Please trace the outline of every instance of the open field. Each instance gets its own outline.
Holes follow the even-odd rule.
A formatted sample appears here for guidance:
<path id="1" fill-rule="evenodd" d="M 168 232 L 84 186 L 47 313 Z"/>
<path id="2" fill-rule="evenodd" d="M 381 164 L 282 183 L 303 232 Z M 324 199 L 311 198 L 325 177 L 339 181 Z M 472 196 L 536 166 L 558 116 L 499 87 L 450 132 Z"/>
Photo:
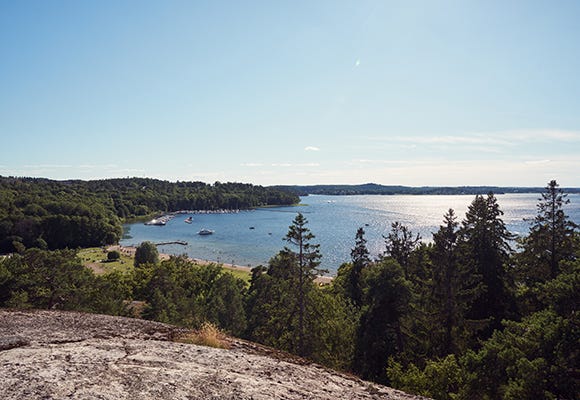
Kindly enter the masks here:
<path id="1" fill-rule="evenodd" d="M 130 271 L 133 267 L 135 247 L 128 247 L 116 245 L 108 247 L 105 251 L 103 248 L 90 248 L 82 249 L 78 252 L 78 256 L 86 267 L 91 268 L 97 274 L 102 274 L 117 271 L 124 273 Z M 246 266 L 242 266 L 224 263 L 220 263 L 219 265 L 227 272 L 249 284 L 251 279 L 251 268 Z M 107 261 L 107 251 L 116 250 L 120 252 L 121 256 L 120 260 L 112 262 Z M 326 276 L 317 277 L 315 282 L 321 285 L 329 285 L 333 278 Z M 189 258 L 194 265 L 202 266 L 215 263 L 209 261 Z M 161 253 L 159 255 L 160 260 L 170 259 L 170 255 Z"/>
<path id="2" fill-rule="evenodd" d="M 108 251 L 98 247 L 96 248 L 90 248 L 82 249 L 78 252 L 78 256 L 86 267 L 91 268 L 95 274 L 99 274 L 110 273 L 116 271 L 123 272 L 128 272 L 133 266 L 133 257 L 121 252 L 121 259 L 111 262 L 107 260 L 107 255 Z"/>
<path id="3" fill-rule="evenodd" d="M 101 274 L 110 273 L 116 271 L 124 273 L 129 271 L 133 268 L 135 248 L 131 247 L 111 246 L 105 250 L 102 248 L 90 248 L 82 249 L 78 252 L 78 256 L 86 267 L 92 269 L 95 274 Z M 220 264 L 225 271 L 249 284 L 251 277 L 251 272 L 248 267 L 244 267 L 226 264 Z M 120 252 L 121 256 L 119 260 L 111 262 L 107 261 L 107 253 L 112 250 L 116 250 Z M 209 262 L 205 261 L 191 259 L 192 263 L 201 266 L 209 264 Z M 160 260 L 170 259 L 169 255 L 161 253 Z"/>

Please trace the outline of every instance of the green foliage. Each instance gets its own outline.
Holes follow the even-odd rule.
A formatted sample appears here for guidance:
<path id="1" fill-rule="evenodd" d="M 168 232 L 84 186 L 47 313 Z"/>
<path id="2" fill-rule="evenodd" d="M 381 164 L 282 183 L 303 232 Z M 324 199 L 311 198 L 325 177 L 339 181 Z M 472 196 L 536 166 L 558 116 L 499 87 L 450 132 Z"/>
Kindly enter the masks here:
<path id="1" fill-rule="evenodd" d="M 396 260 L 403 269 L 406 279 L 409 279 L 409 260 L 413 251 L 414 251 L 419 243 L 421 238 L 419 234 L 413 235 L 409 228 L 398 222 L 394 222 L 391 226 L 391 230 L 388 235 L 384 237 L 385 239 L 386 250 L 385 255 L 391 257 Z"/>
<path id="2" fill-rule="evenodd" d="M 459 393 L 464 384 L 465 378 L 465 374 L 458 362 L 455 355 L 451 354 L 442 359 L 428 360 L 423 370 L 419 369 L 416 365 L 410 364 L 406 369 L 392 358 L 389 359 L 387 370 L 387 375 L 392 385 L 403 391 L 432 398 L 436 400 L 453 400 L 461 398 Z"/>
<path id="3" fill-rule="evenodd" d="M 107 254 L 107 260 L 110 261 L 115 261 L 120 259 L 121 257 L 121 255 L 119 251 L 115 250 L 111 251 L 110 250 Z"/>
<path id="4" fill-rule="evenodd" d="M 484 343 L 479 351 L 468 350 L 463 356 L 450 355 L 443 359 L 428 360 L 425 366 L 422 370 L 412 363 L 405 368 L 399 363 L 391 359 L 386 372 L 393 386 L 406 391 L 438 399 L 577 399 L 580 388 L 580 381 L 577 376 L 577 367 L 580 360 L 580 353 L 577 347 L 580 331 L 578 321 L 572 322 L 556 315 L 553 311 L 545 310 L 524 318 L 521 322 L 505 321 L 503 331 L 495 331 L 492 337 Z"/>
<path id="5" fill-rule="evenodd" d="M 268 268 L 258 266 L 252 270 L 252 277 L 246 303 L 248 319 L 248 328 L 246 334 L 249 339 L 301 355 L 337 368 L 347 368 L 351 363 L 354 350 L 353 341 L 359 315 L 358 311 L 347 299 L 336 295 L 333 289 L 321 290 L 314 284 L 319 258 L 318 246 L 309 243 L 314 237 L 306 226 L 307 220 L 299 213 L 288 230 L 287 241 L 296 246 L 296 252 L 286 247 L 270 260 Z"/>
<path id="6" fill-rule="evenodd" d="M 282 250 L 286 255 L 285 260 L 288 262 L 282 267 L 287 269 L 296 286 L 297 290 L 293 293 L 297 298 L 297 323 L 296 348 L 293 350 L 303 357 L 312 354 L 312 349 L 307 348 L 306 337 L 307 328 L 306 325 L 307 312 L 312 311 L 315 303 L 309 300 L 309 295 L 312 290 L 314 280 L 319 273 L 326 272 L 317 268 L 320 263 L 321 256 L 318 244 L 312 244 L 311 241 L 315 237 L 306 226 L 308 221 L 300 212 L 290 226 L 287 234 L 285 240 L 296 247 L 294 251 L 288 248 Z"/>
<path id="7" fill-rule="evenodd" d="M 528 236 L 520 240 L 521 251 L 515 258 L 516 276 L 519 284 L 518 297 L 520 308 L 527 313 L 537 311 L 543 308 L 543 300 L 546 296 L 546 288 L 556 295 L 566 286 L 553 287 L 557 283 L 553 281 L 549 288 L 545 287 L 546 282 L 556 279 L 563 272 L 578 258 L 580 246 L 578 242 L 579 235 L 577 230 L 578 226 L 569 220 L 564 208 L 569 201 L 556 182 L 550 181 L 537 205 L 538 213 L 532 225 Z"/>
<path id="8" fill-rule="evenodd" d="M 317 362 L 335 369 L 346 370 L 350 369 L 355 351 L 355 338 L 361 311 L 348 300 L 340 296 L 335 296 L 330 288 L 310 291 L 310 302 L 315 305 L 309 317 L 312 321 L 308 326 L 308 332 L 309 340 L 312 341 L 310 358 Z"/>
<path id="9" fill-rule="evenodd" d="M 578 311 L 578 306 L 580 303 L 580 258 L 572 262 L 563 263 L 560 268 L 561 272 L 556 278 L 549 281 L 542 285 L 539 285 L 537 290 L 538 292 L 537 296 L 542 307 L 552 309 L 559 315 L 569 318 L 573 318 Z"/>
<path id="10" fill-rule="evenodd" d="M 73 250 L 46 251 L 37 249 L 28 249 L 21 255 L 13 255 L 0 260 L 0 306 L 19 308 L 36 308 L 93 311 L 117 315 L 124 313 L 124 302 L 129 298 L 130 286 L 119 276 L 114 275 L 97 277 L 88 269 L 83 266 Z"/>
<path id="11" fill-rule="evenodd" d="M 156 245 L 148 241 L 143 242 L 136 248 L 134 260 L 134 266 L 139 267 L 145 264 L 159 264 L 159 253 L 157 249 Z"/>
<path id="12" fill-rule="evenodd" d="M 495 329 L 501 329 L 501 320 L 510 317 L 515 313 L 515 301 L 507 269 L 512 251 L 509 243 L 513 238 L 506 228 L 501 218 L 503 214 L 494 195 L 490 193 L 485 197 L 478 195 L 469 207 L 460 230 L 461 262 L 481 277 L 482 290 L 480 294 L 474 301 L 468 315 L 470 319 L 489 322 L 487 328 L 481 331 L 480 338 L 488 338 Z"/>
<path id="13" fill-rule="evenodd" d="M 467 313 L 474 301 L 480 293 L 479 276 L 471 269 L 471 265 L 460 262 L 458 225 L 454 212 L 451 208 L 444 216 L 444 223 L 437 232 L 433 234 L 434 243 L 431 254 L 431 276 L 427 285 L 430 293 L 429 301 L 425 302 L 425 308 L 431 315 L 429 327 L 430 336 L 428 340 L 431 354 L 440 357 L 455 353 L 465 349 L 466 342 L 469 335 L 467 324 Z"/>
<path id="14" fill-rule="evenodd" d="M 364 378 L 386 383 L 385 370 L 388 358 L 404 350 L 405 339 L 402 324 L 403 317 L 408 310 L 408 306 L 411 295 L 410 283 L 405 279 L 401 266 L 391 258 L 387 258 L 365 269 L 365 310 L 361 318 L 358 332 L 353 366 L 355 371 L 363 376 Z"/>
<path id="15" fill-rule="evenodd" d="M 465 369 L 470 372 L 466 387 L 467 398 L 497 398 L 516 399 L 563 398 L 576 399 L 580 390 L 580 383 L 575 371 L 580 361 L 580 354 L 577 346 L 580 335 L 578 321 L 567 320 L 557 315 L 552 310 L 544 310 L 524 318 L 521 322 L 505 321 L 505 331 L 496 331 L 478 352 L 468 351 L 462 361 Z"/>
<path id="16" fill-rule="evenodd" d="M 238 335 L 242 334 L 246 326 L 246 320 L 243 304 L 243 298 L 245 291 L 245 283 L 229 274 L 217 265 L 197 266 L 183 257 L 174 257 L 157 264 L 145 263 L 137 270 L 134 278 L 136 282 L 135 298 L 146 301 L 147 306 L 144 312 L 144 318 L 198 329 L 205 322 L 210 322 L 233 334 Z"/>
<path id="17" fill-rule="evenodd" d="M 131 276 L 115 271 L 107 274 L 94 276 L 93 280 L 88 289 L 87 298 L 84 309 L 91 312 L 103 314 L 126 316 L 130 314 L 128 306 L 129 302 L 132 297 L 133 285 L 134 283 Z"/>
<path id="18" fill-rule="evenodd" d="M 336 296 L 331 289 L 320 289 L 311 283 L 305 294 L 304 328 L 307 333 L 300 344 L 298 334 L 300 326 L 297 311 L 300 307 L 296 292 L 295 279 L 288 277 L 285 267 L 291 256 L 286 252 L 281 252 L 270 261 L 269 268 L 259 267 L 254 268 L 246 303 L 248 326 L 246 337 L 252 340 L 287 351 L 297 353 L 300 345 L 308 358 L 335 368 L 346 369 L 351 365 L 354 348 L 354 338 L 360 312 L 347 300 L 340 296 Z"/>
<path id="19" fill-rule="evenodd" d="M 355 245 L 351 252 L 352 264 L 346 276 L 345 287 L 344 286 L 345 294 L 356 306 L 361 307 L 363 298 L 362 278 L 364 269 L 369 266 L 371 262 L 370 258 L 370 254 L 366 246 L 366 240 L 364 237 L 365 232 L 363 228 L 358 228 L 355 238 Z"/>
<path id="20" fill-rule="evenodd" d="M 314 277 L 308 278 L 300 277 L 300 270 L 295 255 L 287 250 L 283 250 L 276 256 L 271 259 L 266 274 L 262 268 L 255 268 L 251 282 L 248 300 L 249 331 L 248 336 L 252 339 L 265 344 L 295 353 L 301 352 L 303 356 L 311 355 L 312 343 L 312 336 L 305 333 L 310 331 L 311 316 L 314 312 L 310 294 L 315 288 L 313 281 Z"/>
<path id="21" fill-rule="evenodd" d="M 527 283 L 542 282 L 556 277 L 560 271 L 560 264 L 565 261 L 569 261 L 575 258 L 575 246 L 574 239 L 577 225 L 571 222 L 564 211 L 564 206 L 570 202 L 555 180 L 551 180 L 548 184 L 537 205 L 538 212 L 530 229 L 530 233 L 522 242 L 523 251 L 520 257 L 520 272 L 519 279 Z"/>
<path id="22" fill-rule="evenodd" d="M 104 246 L 118 242 L 122 233 L 121 220 L 156 213 L 182 210 L 211 209 L 243 209 L 267 205 L 285 205 L 297 203 L 299 198 L 294 194 L 276 189 L 237 183 L 216 183 L 212 185 L 199 182 L 180 182 L 174 183 L 152 179 L 134 178 L 91 181 L 57 181 L 35 178 L 12 178 L 0 177 L 0 253 L 22 252 L 26 248 L 55 249 Z"/>

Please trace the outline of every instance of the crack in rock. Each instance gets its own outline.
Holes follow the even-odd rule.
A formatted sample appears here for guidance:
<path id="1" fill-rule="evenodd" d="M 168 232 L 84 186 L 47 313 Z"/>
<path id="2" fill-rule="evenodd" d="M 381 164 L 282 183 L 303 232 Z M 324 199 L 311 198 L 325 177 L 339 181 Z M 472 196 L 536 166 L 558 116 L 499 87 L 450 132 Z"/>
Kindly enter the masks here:
<path id="1" fill-rule="evenodd" d="M 0 351 L 8 350 L 29 345 L 30 341 L 28 339 L 18 336 L 8 336 L 4 337 L 0 337 Z"/>

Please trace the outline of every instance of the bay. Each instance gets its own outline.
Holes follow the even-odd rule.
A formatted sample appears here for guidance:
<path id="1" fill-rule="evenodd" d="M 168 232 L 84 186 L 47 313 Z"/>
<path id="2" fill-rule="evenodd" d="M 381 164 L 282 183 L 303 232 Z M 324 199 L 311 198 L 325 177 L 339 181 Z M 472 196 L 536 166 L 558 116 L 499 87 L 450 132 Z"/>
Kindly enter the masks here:
<path id="1" fill-rule="evenodd" d="M 185 241 L 187 246 L 174 244 L 158 246 L 160 252 L 175 255 L 185 255 L 195 258 L 252 267 L 260 264 L 264 265 L 287 244 L 283 239 L 297 212 L 303 213 L 309 222 L 308 226 L 316 238 L 312 241 L 319 244 L 323 256 L 321 266 L 333 275 L 341 264 L 350 260 L 350 251 L 353 246 L 356 231 L 360 226 L 365 229 L 369 250 L 374 258 L 384 252 L 385 246 L 383 236 L 389 233 L 392 223 L 397 221 L 409 227 L 415 233 L 419 233 L 424 241 L 432 241 L 432 233 L 437 231 L 448 208 L 454 208 L 459 222 L 463 219 L 469 205 L 475 197 L 471 195 L 394 195 L 389 196 L 373 195 L 335 196 L 312 195 L 301 198 L 302 206 L 266 208 L 222 214 L 181 214 L 163 226 L 148 226 L 141 223 L 128 224 L 124 226 L 125 234 L 120 244 L 126 246 L 136 245 L 146 240 L 154 242 Z M 503 213 L 503 219 L 511 233 L 521 235 L 527 235 L 531 219 L 535 217 L 539 194 L 506 194 L 496 196 Z M 573 222 L 580 223 L 580 194 L 569 194 L 570 203 L 564 209 Z M 204 228 L 214 230 L 214 235 L 200 236 L 197 232 Z M 193 219 L 191 224 L 183 222 L 190 215 Z"/>

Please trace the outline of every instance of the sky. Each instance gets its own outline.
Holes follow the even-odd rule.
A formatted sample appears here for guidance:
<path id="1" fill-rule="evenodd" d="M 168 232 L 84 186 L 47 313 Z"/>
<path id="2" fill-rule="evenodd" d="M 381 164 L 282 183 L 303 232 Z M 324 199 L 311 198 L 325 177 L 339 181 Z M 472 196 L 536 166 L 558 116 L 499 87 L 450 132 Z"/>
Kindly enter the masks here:
<path id="1" fill-rule="evenodd" d="M 0 0 L 0 175 L 45 177 L 53 179 L 95 179 L 121 177 L 148 177 L 174 181 L 245 182 L 263 185 L 288 184 L 357 184 L 371 182 L 388 185 L 427 186 L 453 185 L 543 186 L 554 178 L 564 187 L 580 186 L 580 1 L 489 0 L 433 1 L 352 0 L 233 1 L 63 0 Z"/>

